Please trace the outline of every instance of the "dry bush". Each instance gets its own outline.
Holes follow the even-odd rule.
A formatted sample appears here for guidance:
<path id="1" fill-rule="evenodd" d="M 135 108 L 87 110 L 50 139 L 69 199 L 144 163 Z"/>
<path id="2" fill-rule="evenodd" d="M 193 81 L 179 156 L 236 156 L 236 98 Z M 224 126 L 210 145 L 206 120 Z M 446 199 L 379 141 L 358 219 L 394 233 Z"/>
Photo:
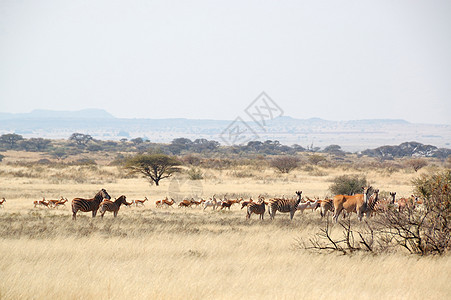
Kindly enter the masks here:
<path id="1" fill-rule="evenodd" d="M 270 166 L 278 170 L 279 172 L 284 173 L 288 173 L 293 170 L 299 166 L 300 159 L 298 157 L 294 156 L 280 156 L 282 157 L 277 157 L 272 159 L 270 162 Z"/>
<path id="2" fill-rule="evenodd" d="M 428 162 L 423 158 L 414 158 L 416 159 L 411 159 L 405 162 L 406 166 L 411 168 L 416 172 L 420 169 L 428 165 Z"/>

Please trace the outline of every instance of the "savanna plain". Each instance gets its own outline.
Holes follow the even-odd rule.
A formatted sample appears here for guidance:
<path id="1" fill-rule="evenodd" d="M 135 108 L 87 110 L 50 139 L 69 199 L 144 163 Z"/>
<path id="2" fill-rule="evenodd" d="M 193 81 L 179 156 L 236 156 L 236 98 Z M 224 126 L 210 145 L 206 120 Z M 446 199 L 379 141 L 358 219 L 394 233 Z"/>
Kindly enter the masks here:
<path id="1" fill-rule="evenodd" d="M 155 208 L 155 201 L 169 196 L 179 201 L 185 198 L 236 197 L 295 197 L 295 191 L 303 191 L 303 196 L 323 198 L 330 195 L 328 189 L 334 177 L 348 173 L 365 175 L 372 185 L 383 191 L 396 191 L 398 195 L 409 196 L 412 192 L 411 180 L 419 175 L 440 167 L 432 164 L 416 172 L 407 170 L 389 171 L 383 168 L 361 167 L 329 167 L 299 168 L 285 175 L 272 169 L 252 166 L 241 166 L 234 168 L 201 170 L 205 173 L 204 180 L 191 180 L 182 172 L 162 181 L 160 186 L 150 185 L 144 178 L 129 175 L 119 167 L 106 165 L 82 166 L 23 165 L 2 163 L 0 167 L 1 196 L 7 199 L 0 211 L 0 299 L 261 299 L 449 299 L 451 294 L 451 259 L 450 255 L 421 257 L 399 250 L 378 254 L 358 253 L 351 255 L 312 252 L 301 247 L 299 241 L 308 239 L 315 235 L 325 222 L 316 211 L 297 212 L 291 222 L 288 214 L 277 213 L 274 221 L 266 214 L 263 221 L 254 215 L 248 220 L 244 209 L 237 205 L 229 209 L 217 210 L 198 208 Z M 92 198 L 103 187 L 113 197 L 126 196 L 128 200 L 148 198 L 144 206 L 121 207 L 117 219 L 108 212 L 104 218 L 91 218 L 91 213 L 79 213 L 76 221 L 71 220 L 70 201 L 75 197 Z M 45 199 L 58 199 L 62 196 L 69 199 L 68 205 L 55 209 L 34 206 L 33 201 Z M 334 225 L 332 232 L 339 235 L 343 228 Z M 351 219 L 359 226 L 358 222 L 354 213 Z"/>

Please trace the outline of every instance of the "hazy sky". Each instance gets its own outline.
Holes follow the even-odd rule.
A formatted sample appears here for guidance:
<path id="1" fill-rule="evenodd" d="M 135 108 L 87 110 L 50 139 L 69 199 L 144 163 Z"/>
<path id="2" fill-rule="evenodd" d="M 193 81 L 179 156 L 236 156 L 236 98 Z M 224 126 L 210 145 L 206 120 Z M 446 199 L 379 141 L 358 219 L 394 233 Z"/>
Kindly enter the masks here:
<path id="1" fill-rule="evenodd" d="M 289 116 L 300 118 L 318 117 L 331 120 L 378 118 L 399 118 L 414 122 L 451 124 L 451 1 L 416 0 L 380 1 L 243 1 L 140 1 L 88 0 L 84 1 L 50 0 L 29 1 L 0 0 L 0 111 L 18 113 L 35 109 L 76 110 L 87 108 L 104 108 L 116 117 L 161 118 L 179 117 L 194 118 L 231 119 L 245 115 L 244 108 L 265 90 Z"/>

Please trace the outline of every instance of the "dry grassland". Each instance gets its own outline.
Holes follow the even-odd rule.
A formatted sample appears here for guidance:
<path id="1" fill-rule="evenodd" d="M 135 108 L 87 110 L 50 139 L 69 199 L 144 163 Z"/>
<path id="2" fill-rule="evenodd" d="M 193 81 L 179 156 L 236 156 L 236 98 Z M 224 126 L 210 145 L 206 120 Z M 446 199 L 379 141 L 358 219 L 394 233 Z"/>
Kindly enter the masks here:
<path id="1" fill-rule="evenodd" d="M 400 251 L 376 256 L 361 254 L 350 256 L 311 253 L 298 247 L 296 239 L 307 238 L 317 232 L 322 223 L 317 212 L 296 215 L 291 223 L 288 215 L 276 214 L 276 220 L 270 221 L 266 214 L 264 221 L 245 219 L 245 211 L 235 207 L 230 211 L 213 211 L 209 208 L 205 211 L 200 208 L 184 209 L 174 208 L 156 209 L 154 202 L 166 196 L 182 197 L 222 195 L 253 197 L 263 194 L 270 196 L 294 196 L 294 191 L 302 190 L 304 195 L 324 197 L 333 177 L 351 171 L 338 169 L 321 169 L 325 176 L 313 176 L 301 170 L 282 176 L 270 170 L 241 169 L 237 171 L 252 173 L 252 177 L 237 178 L 232 175 L 234 170 L 212 171 L 205 180 L 192 182 L 180 175 L 178 180 L 163 180 L 160 187 L 150 186 L 143 178 L 128 178 L 117 167 L 20 167 L 0 165 L 1 196 L 8 200 L 0 210 L 0 299 L 258 299 L 447 299 L 451 293 L 451 256 L 418 258 Z M 71 220 L 70 206 L 58 209 L 33 208 L 33 200 L 84 197 L 92 197 L 101 188 L 105 188 L 113 198 L 125 194 L 128 200 L 150 198 L 144 207 L 121 208 L 117 219 L 110 214 L 92 219 L 88 213 L 80 213 L 76 223 Z M 364 173 L 373 185 L 384 191 L 397 191 L 399 195 L 409 195 L 411 190 L 410 180 L 418 174 L 402 172 L 388 174 L 370 171 Z M 359 175 L 363 171 L 350 172 Z M 337 226 L 335 233 L 341 233 Z"/>

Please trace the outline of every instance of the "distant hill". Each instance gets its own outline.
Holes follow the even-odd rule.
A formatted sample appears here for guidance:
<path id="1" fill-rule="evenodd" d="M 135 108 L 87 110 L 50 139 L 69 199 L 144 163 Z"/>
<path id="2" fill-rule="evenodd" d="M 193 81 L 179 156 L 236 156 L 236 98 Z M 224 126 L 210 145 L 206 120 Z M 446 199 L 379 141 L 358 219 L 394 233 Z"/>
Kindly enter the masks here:
<path id="1" fill-rule="evenodd" d="M 17 133 L 27 138 L 36 137 L 67 139 L 72 133 L 77 132 L 88 134 L 97 139 L 108 140 L 118 140 L 122 138 L 132 138 L 141 137 L 156 142 L 168 143 L 176 138 L 184 137 L 192 140 L 201 139 L 215 140 L 225 145 L 224 136 L 230 136 L 227 131 L 233 120 L 217 120 L 173 118 L 169 119 L 136 119 L 116 118 L 106 111 L 101 109 L 86 109 L 78 111 L 60 111 L 38 110 L 25 114 L 16 114 L 0 113 L 0 134 L 11 133 Z M 298 119 L 287 116 L 282 116 L 266 122 L 264 128 L 253 122 L 244 122 L 248 129 L 247 134 L 241 141 L 254 140 L 278 140 L 281 144 L 290 145 L 296 144 L 306 147 L 325 147 L 332 144 L 340 145 L 343 150 L 353 152 L 376 148 L 385 145 L 398 145 L 407 141 L 414 141 L 428 145 L 433 145 L 439 148 L 449 148 L 451 141 L 451 125 L 420 124 L 410 123 L 404 120 L 381 119 L 361 120 L 331 121 L 318 118 Z"/>
<path id="2" fill-rule="evenodd" d="M 11 120 L 15 119 L 19 120 L 24 119 L 99 119 L 97 118 L 106 119 L 112 119 L 115 117 L 106 111 L 102 109 L 84 109 L 77 111 L 64 111 L 42 110 L 34 110 L 29 113 L 20 113 L 16 114 L 8 113 L 0 113 L 0 120 Z"/>

